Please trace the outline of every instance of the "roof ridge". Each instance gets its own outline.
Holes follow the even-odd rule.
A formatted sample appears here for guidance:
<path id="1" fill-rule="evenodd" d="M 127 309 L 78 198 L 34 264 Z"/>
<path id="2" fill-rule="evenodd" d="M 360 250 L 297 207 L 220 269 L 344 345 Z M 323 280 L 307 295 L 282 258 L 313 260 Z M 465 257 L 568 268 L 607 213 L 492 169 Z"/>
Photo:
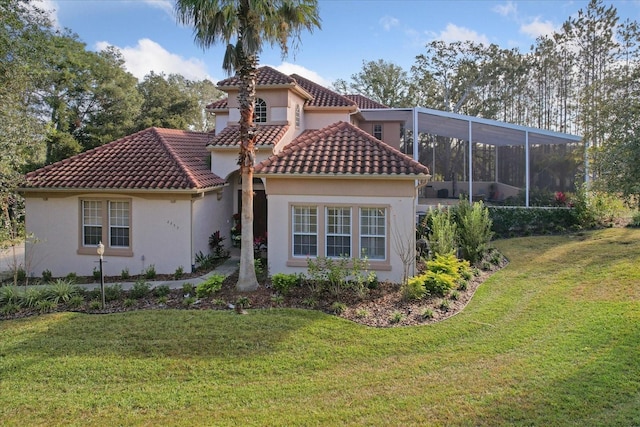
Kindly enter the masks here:
<path id="1" fill-rule="evenodd" d="M 169 129 L 153 127 L 151 129 L 155 132 L 158 137 L 161 144 L 165 150 L 169 153 L 170 157 L 175 164 L 185 173 L 189 180 L 191 185 L 197 188 L 199 184 L 198 180 L 193 173 L 191 169 L 182 158 L 182 157 L 166 139 L 160 130 L 165 131 L 169 130 L 176 131 L 181 131 L 182 133 L 186 133 L 190 131 L 174 129 Z M 202 133 L 200 132 L 192 132 L 190 133 Z"/>

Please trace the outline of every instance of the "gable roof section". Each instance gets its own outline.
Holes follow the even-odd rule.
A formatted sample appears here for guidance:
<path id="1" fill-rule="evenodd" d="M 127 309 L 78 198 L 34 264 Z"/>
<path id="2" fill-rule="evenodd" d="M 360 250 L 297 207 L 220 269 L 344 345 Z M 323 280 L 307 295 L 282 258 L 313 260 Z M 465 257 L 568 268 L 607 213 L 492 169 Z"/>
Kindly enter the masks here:
<path id="1" fill-rule="evenodd" d="M 297 74 L 292 74 L 291 77 L 306 91 L 312 95 L 312 99 L 307 101 L 305 105 L 307 107 L 345 107 L 354 111 L 358 108 L 355 102 L 337 93 L 301 76 Z"/>
<path id="2" fill-rule="evenodd" d="M 358 128 L 346 122 L 338 122 L 319 130 L 309 130 L 304 132 L 279 153 L 268 158 L 255 167 L 255 173 L 262 175 L 315 175 L 383 177 L 401 177 L 413 179 L 424 178 L 429 174 L 428 168 Z"/>
<path id="3" fill-rule="evenodd" d="M 257 69 L 257 76 L 256 85 L 259 86 L 273 86 L 284 85 L 288 86 L 295 85 L 296 81 L 291 77 L 272 68 L 267 66 L 263 66 Z M 220 81 L 216 84 L 221 88 L 235 87 L 240 85 L 240 78 L 236 75 Z"/>
<path id="4" fill-rule="evenodd" d="M 288 125 L 257 125 L 256 142 L 256 146 L 275 145 L 284 137 L 289 127 Z M 240 125 L 230 125 L 225 128 L 217 135 L 212 138 L 207 146 L 209 148 L 232 147 L 239 147 L 240 141 Z"/>
<path id="5" fill-rule="evenodd" d="M 359 109 L 385 109 L 389 108 L 389 107 L 362 95 L 358 94 L 352 94 L 343 96 L 356 103 Z"/>
<path id="6" fill-rule="evenodd" d="M 23 190 L 36 189 L 59 189 L 170 190 L 198 190 L 212 188 L 224 185 L 226 181 L 211 172 L 206 159 L 210 156 L 205 147 L 210 135 L 206 133 L 157 128 L 149 128 L 144 130 L 37 170 L 26 175 L 27 186 Z"/>

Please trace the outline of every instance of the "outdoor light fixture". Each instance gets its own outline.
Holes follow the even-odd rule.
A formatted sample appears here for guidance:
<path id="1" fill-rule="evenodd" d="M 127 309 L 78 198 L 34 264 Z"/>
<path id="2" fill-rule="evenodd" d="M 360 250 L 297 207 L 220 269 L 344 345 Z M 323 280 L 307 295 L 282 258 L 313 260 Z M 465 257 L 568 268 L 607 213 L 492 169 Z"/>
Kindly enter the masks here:
<path id="1" fill-rule="evenodd" d="M 100 279 L 101 298 L 102 306 L 103 311 L 105 308 L 105 297 L 104 286 L 103 263 L 103 257 L 105 248 L 104 244 L 100 241 L 97 247 L 97 253 L 99 256 Z"/>

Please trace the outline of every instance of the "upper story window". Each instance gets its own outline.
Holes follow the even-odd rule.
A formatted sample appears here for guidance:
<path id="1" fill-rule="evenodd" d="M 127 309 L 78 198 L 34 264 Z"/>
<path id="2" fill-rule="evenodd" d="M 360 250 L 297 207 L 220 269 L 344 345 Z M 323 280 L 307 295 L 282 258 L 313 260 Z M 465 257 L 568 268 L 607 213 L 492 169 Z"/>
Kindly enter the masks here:
<path id="1" fill-rule="evenodd" d="M 260 98 L 256 98 L 254 112 L 254 123 L 267 123 L 267 106 L 264 100 Z"/>
<path id="2" fill-rule="evenodd" d="M 301 109 L 299 104 L 296 104 L 295 111 L 295 127 L 298 128 L 300 127 L 301 121 Z"/>
<path id="3" fill-rule="evenodd" d="M 382 124 L 374 124 L 373 127 L 373 136 L 378 139 L 381 140 L 382 140 L 383 136 L 383 128 Z"/>

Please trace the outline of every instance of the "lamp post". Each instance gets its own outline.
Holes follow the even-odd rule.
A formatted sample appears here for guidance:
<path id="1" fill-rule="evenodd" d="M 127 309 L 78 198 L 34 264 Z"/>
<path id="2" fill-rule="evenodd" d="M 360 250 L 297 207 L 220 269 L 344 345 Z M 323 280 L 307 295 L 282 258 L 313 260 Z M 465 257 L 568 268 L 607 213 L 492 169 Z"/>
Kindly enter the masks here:
<path id="1" fill-rule="evenodd" d="M 102 304 L 102 308 L 104 311 L 105 307 L 105 298 L 104 285 L 103 264 L 103 260 L 104 248 L 105 248 L 102 242 L 100 241 L 97 247 L 97 253 L 99 256 L 100 279 L 101 300 Z"/>

